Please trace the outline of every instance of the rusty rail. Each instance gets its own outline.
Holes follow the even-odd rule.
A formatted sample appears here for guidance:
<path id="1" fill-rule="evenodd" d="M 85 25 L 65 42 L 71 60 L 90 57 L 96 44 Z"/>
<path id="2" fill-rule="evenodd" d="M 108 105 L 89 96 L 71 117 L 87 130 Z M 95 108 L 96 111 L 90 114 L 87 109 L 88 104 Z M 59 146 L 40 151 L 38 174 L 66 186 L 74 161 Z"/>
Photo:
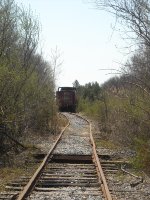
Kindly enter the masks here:
<path id="1" fill-rule="evenodd" d="M 95 163 L 97 171 L 99 178 L 102 183 L 102 186 L 101 184 L 104 194 L 105 194 L 105 198 L 108 200 L 112 200 L 112 199 L 107 183 L 105 176 L 103 172 L 99 158 L 96 151 L 96 148 L 92 133 L 91 124 L 89 121 L 90 127 L 90 137 L 93 149 L 93 159 Z"/>
<path id="2" fill-rule="evenodd" d="M 33 189 L 37 181 L 37 180 L 40 176 L 43 169 L 46 165 L 54 150 L 60 139 L 62 135 L 65 130 L 69 125 L 70 124 L 68 120 L 68 123 L 63 129 L 57 139 L 48 153 L 44 159 L 41 164 L 32 177 L 24 188 L 23 191 L 22 190 L 17 199 L 18 200 L 24 200 L 30 193 Z"/>
<path id="3" fill-rule="evenodd" d="M 92 157 L 95 164 L 96 168 L 100 183 L 101 183 L 101 187 L 106 199 L 107 200 L 112 200 L 112 197 L 109 190 L 105 176 L 103 172 L 103 169 L 102 169 L 100 161 L 96 150 L 96 146 L 93 138 L 92 131 L 92 126 L 90 122 L 88 122 L 90 121 L 86 119 L 79 115 L 76 115 L 79 117 L 85 120 L 89 123 L 90 129 L 90 138 L 93 150 L 93 154 Z"/>

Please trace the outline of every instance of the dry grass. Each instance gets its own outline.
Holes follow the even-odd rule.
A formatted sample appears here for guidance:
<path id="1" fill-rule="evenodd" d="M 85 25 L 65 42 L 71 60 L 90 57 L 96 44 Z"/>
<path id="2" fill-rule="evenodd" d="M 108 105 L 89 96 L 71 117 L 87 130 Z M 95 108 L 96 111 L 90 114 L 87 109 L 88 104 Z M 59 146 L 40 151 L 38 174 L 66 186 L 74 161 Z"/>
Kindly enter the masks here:
<path id="1" fill-rule="evenodd" d="M 64 115 L 60 114 L 59 113 L 58 119 L 58 123 L 61 128 L 65 127 L 67 125 L 68 121 Z"/>
<path id="2" fill-rule="evenodd" d="M 0 171 L 0 192 L 3 191 L 4 191 L 6 184 L 14 180 L 15 178 L 16 180 L 19 176 L 24 175 L 26 174 L 25 169 L 18 168 L 4 167 L 5 168 L 1 168 Z"/>
<path id="3" fill-rule="evenodd" d="M 9 162 L 13 165 L 11 167 L 9 163 L 9 166 L 3 167 L 0 168 L 0 192 L 5 190 L 5 186 L 7 185 L 7 183 L 13 182 L 11 181 L 16 180 L 21 176 L 31 176 L 38 167 L 38 165 L 35 161 L 35 159 L 33 156 L 33 154 L 37 152 L 37 149 L 34 147 L 29 147 L 24 151 L 19 154 L 15 155 L 15 154 L 11 157 Z"/>
<path id="4" fill-rule="evenodd" d="M 112 149 L 116 149 L 117 148 L 115 144 L 113 142 L 108 140 L 104 140 L 100 139 L 101 140 L 96 139 L 95 142 L 96 140 L 96 144 L 97 148 L 100 147 L 108 148 Z"/>

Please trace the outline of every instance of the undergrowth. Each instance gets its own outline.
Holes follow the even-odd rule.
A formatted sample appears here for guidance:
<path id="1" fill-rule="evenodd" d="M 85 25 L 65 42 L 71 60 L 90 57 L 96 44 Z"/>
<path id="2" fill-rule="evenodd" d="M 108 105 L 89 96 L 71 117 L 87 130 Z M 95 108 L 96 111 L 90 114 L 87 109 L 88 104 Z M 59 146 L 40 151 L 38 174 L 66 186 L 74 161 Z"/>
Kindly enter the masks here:
<path id="1" fill-rule="evenodd" d="M 136 151 L 136 156 L 133 160 L 133 166 L 138 169 L 144 170 L 145 172 L 150 174 L 149 165 L 150 167 L 150 142 L 149 137 L 150 127 L 149 110 L 150 104 L 148 98 L 145 96 L 140 95 L 139 91 L 134 92 L 135 98 L 132 93 L 132 99 L 130 96 L 131 90 L 129 93 L 126 90 L 126 93 L 122 93 L 121 97 L 110 92 L 105 93 L 105 98 L 97 100 L 91 101 L 81 98 L 79 102 L 78 109 L 80 111 L 91 117 L 92 117 L 98 121 L 101 133 L 103 135 L 102 140 L 97 140 L 96 142 L 98 146 L 104 146 L 107 148 L 114 148 L 118 146 L 126 147 Z M 137 97 L 138 94 L 138 99 Z"/>

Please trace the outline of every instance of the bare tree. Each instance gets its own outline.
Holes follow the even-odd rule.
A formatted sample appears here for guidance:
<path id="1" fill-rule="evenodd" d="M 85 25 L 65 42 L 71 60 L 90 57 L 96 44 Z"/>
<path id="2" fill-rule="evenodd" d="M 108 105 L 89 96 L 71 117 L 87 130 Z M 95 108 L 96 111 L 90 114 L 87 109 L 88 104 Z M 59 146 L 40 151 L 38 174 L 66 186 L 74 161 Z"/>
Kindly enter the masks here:
<path id="1" fill-rule="evenodd" d="M 6 1 L 1 1 L 0 4 L 0 39 L 0 57 L 8 57 L 10 52 L 13 47 L 14 43 L 17 41 L 18 37 L 18 36 L 15 30 L 16 30 L 17 21 L 16 18 L 17 6 L 15 5 L 13 0 L 8 0 Z"/>
<path id="2" fill-rule="evenodd" d="M 56 47 L 56 48 L 51 50 L 50 59 L 50 64 L 52 68 L 53 72 L 53 77 L 55 83 L 56 79 L 57 76 L 60 72 L 60 68 L 63 63 L 61 55 L 61 51 L 59 50 L 57 46 Z"/>
<path id="3" fill-rule="evenodd" d="M 129 28 L 128 31 L 128 32 L 136 34 L 137 38 L 135 39 L 139 38 L 141 41 L 143 43 L 149 46 L 150 46 L 150 4 L 149 0 L 94 0 L 94 4 L 95 3 L 97 8 L 100 9 L 105 10 L 113 14 L 119 22 L 123 24 L 127 27 Z"/>

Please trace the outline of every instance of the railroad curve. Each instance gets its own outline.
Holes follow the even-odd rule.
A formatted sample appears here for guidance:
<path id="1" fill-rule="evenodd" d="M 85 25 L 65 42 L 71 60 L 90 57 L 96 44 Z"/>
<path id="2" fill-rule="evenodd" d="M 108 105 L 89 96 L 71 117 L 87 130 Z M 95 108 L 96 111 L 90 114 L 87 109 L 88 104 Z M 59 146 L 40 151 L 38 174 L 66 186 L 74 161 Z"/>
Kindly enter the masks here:
<path id="1" fill-rule="evenodd" d="M 77 199 L 98 200 L 112 200 L 106 181 L 104 174 L 96 152 L 95 145 L 92 135 L 91 130 L 91 126 L 90 122 L 77 115 L 69 113 L 64 113 L 69 122 L 65 129 L 61 133 L 61 134 L 47 156 L 44 159 L 40 166 L 32 177 L 26 185 L 24 182 L 24 188 L 17 198 L 12 198 L 19 200 L 25 199 L 30 200 L 46 200 L 50 199 L 52 200 L 63 199 L 68 200 Z"/>

